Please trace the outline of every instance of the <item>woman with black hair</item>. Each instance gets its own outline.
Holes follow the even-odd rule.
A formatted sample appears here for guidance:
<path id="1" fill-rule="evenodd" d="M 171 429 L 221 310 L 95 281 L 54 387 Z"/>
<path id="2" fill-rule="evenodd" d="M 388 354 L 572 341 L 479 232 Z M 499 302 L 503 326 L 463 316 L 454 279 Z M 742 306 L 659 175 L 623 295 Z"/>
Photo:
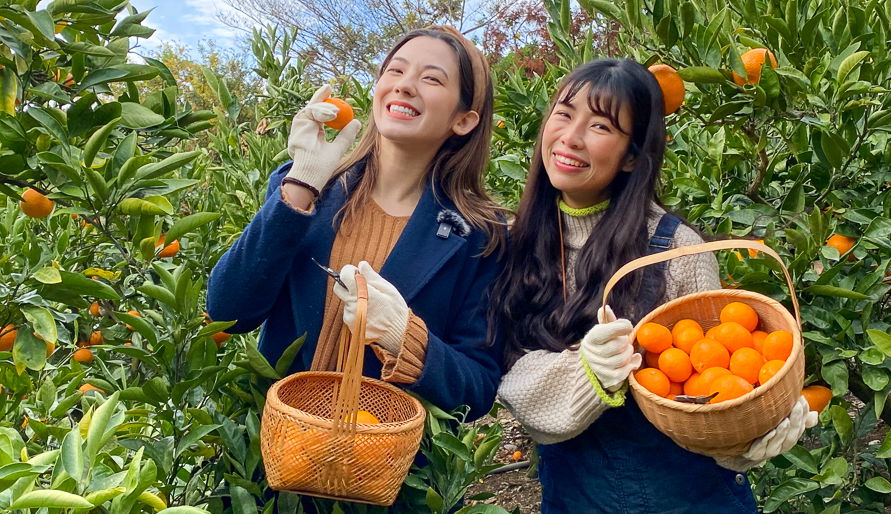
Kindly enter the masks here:
<path id="1" fill-rule="evenodd" d="M 539 445 L 542 513 L 631 512 L 755 512 L 756 506 L 745 470 L 794 446 L 806 426 L 816 424 L 816 413 L 808 414 L 807 403 L 798 402 L 789 417 L 755 443 L 741 458 L 712 458 L 682 449 L 647 421 L 631 397 L 625 398 L 627 376 L 640 365 L 641 355 L 634 353 L 631 338 L 632 324 L 659 304 L 689 293 L 720 288 L 716 259 L 712 254 L 691 255 L 636 271 L 618 284 L 609 297 L 611 307 L 599 311 L 605 282 L 625 263 L 650 253 L 702 242 L 698 233 L 676 215 L 667 212 L 656 200 L 656 187 L 665 147 L 662 92 L 650 71 L 632 60 L 604 60 L 584 64 L 568 76 L 557 91 L 541 128 L 511 238 L 505 271 L 495 282 L 490 311 L 490 330 L 505 338 L 507 373 L 502 379 L 498 395 Z"/>

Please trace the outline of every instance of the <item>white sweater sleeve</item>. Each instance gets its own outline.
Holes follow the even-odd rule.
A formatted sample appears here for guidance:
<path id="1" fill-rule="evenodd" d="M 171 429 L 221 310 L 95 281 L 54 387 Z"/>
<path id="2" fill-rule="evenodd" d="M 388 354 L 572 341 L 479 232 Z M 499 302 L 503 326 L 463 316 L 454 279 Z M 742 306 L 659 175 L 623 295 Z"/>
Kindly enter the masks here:
<path id="1" fill-rule="evenodd" d="M 524 426 L 533 440 L 541 444 L 551 444 L 571 439 L 586 429 L 607 407 L 600 399 L 589 381 L 581 362 L 578 350 L 565 350 L 559 353 L 536 349 L 520 358 L 502 379 L 498 392 L 502 402 Z"/>

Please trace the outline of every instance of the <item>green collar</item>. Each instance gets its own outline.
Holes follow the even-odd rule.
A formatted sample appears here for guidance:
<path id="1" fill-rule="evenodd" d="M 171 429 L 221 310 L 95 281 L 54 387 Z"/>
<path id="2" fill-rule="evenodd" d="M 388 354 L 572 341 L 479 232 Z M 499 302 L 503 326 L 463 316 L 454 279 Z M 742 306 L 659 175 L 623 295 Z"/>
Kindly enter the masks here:
<path id="1" fill-rule="evenodd" d="M 604 211 L 609 206 L 609 199 L 603 201 L 592 206 L 581 208 L 573 208 L 566 204 L 561 198 L 558 202 L 559 210 L 572 217 L 583 217 Z"/>

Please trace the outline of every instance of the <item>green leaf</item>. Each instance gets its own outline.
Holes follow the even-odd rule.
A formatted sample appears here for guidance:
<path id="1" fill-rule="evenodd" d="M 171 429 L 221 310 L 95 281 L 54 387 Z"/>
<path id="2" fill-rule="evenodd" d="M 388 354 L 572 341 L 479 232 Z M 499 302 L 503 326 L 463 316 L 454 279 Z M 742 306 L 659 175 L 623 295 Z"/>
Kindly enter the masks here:
<path id="1" fill-rule="evenodd" d="M 162 510 L 156 514 L 211 514 L 210 512 L 203 509 L 191 506 L 178 506 L 176 507 L 172 507 Z"/>
<path id="2" fill-rule="evenodd" d="M 151 283 L 147 283 L 137 288 L 137 290 L 148 296 L 164 303 L 171 307 L 175 307 L 176 301 L 174 294 L 166 288 Z"/>
<path id="3" fill-rule="evenodd" d="M 864 483 L 864 486 L 871 490 L 875 491 L 882 494 L 886 494 L 891 493 L 891 482 L 884 478 L 885 477 L 877 476 L 870 479 Z"/>
<path id="4" fill-rule="evenodd" d="M 176 169 L 184 165 L 193 160 L 201 154 L 201 151 L 197 151 L 178 153 L 174 154 L 161 161 L 153 163 L 140 167 L 136 174 L 139 179 L 149 179 L 161 176 L 168 172 Z"/>
<path id="5" fill-rule="evenodd" d="M 891 381 L 887 373 L 883 368 L 870 366 L 862 368 L 862 376 L 864 383 L 874 391 L 882 391 Z"/>
<path id="6" fill-rule="evenodd" d="M 111 500 L 127 491 L 126 487 L 113 487 L 96 491 L 89 493 L 85 498 L 95 506 L 99 506 L 106 502 Z"/>
<path id="7" fill-rule="evenodd" d="M 876 454 L 876 458 L 882 458 L 884 459 L 891 458 L 891 430 L 886 432 L 886 433 L 883 441 Z"/>
<path id="8" fill-rule="evenodd" d="M 303 345 L 308 334 L 304 333 L 286 348 L 276 363 L 275 368 L 276 372 L 281 376 L 286 376 L 293 362 Z"/>
<path id="9" fill-rule="evenodd" d="M 126 127 L 134 129 L 148 128 L 163 123 L 166 118 L 145 107 L 140 104 L 132 102 L 122 102 L 121 124 Z"/>
<path id="10" fill-rule="evenodd" d="M 794 497 L 819 488 L 819 484 L 812 480 L 808 480 L 800 478 L 792 478 L 782 483 L 773 490 L 770 496 L 766 499 L 763 512 L 768 513 L 775 511 L 790 499 Z"/>
<path id="11" fill-rule="evenodd" d="M 678 73 L 683 80 L 695 83 L 721 83 L 726 81 L 727 77 L 719 70 L 705 66 L 695 66 L 678 70 Z"/>
<path id="12" fill-rule="evenodd" d="M 180 455 L 192 445 L 197 443 L 200 439 L 214 431 L 222 426 L 218 424 L 213 424 L 209 425 L 202 425 L 189 431 L 179 442 L 174 453 L 174 459 L 178 458 Z"/>
<path id="13" fill-rule="evenodd" d="M 64 470 L 74 479 L 79 482 L 82 478 L 84 466 L 81 432 L 77 426 L 68 432 L 63 440 L 61 448 L 61 462 Z"/>
<path id="14" fill-rule="evenodd" d="M 116 312 L 115 315 L 117 317 L 122 321 L 136 329 L 136 331 L 152 344 L 156 344 L 158 340 L 158 336 L 151 325 L 147 321 L 140 317 L 129 314 L 125 312 Z"/>
<path id="15" fill-rule="evenodd" d="M 22 308 L 23 313 L 33 329 L 44 341 L 55 344 L 57 341 L 57 329 L 55 321 L 50 311 L 42 307 L 26 306 Z"/>
<path id="16" fill-rule="evenodd" d="M 847 367 L 843 361 L 838 360 L 833 362 L 825 364 L 820 371 L 822 376 L 834 391 L 847 391 L 849 378 Z"/>
<path id="17" fill-rule="evenodd" d="M 425 497 L 427 505 L 431 512 L 441 512 L 443 508 L 443 500 L 442 496 L 438 493 L 431 487 L 428 486 Z"/>
<path id="18" fill-rule="evenodd" d="M 815 457 L 805 448 L 799 445 L 797 445 L 783 455 L 783 457 L 790 461 L 797 467 L 809 473 L 814 474 L 818 474 L 818 463 Z"/>
<path id="19" fill-rule="evenodd" d="M 871 298 L 870 296 L 854 291 L 836 286 L 822 285 L 814 285 L 805 289 L 807 292 L 816 296 L 842 297 L 857 300 L 867 300 Z"/>
<path id="20" fill-rule="evenodd" d="M 79 93 L 88 88 L 116 81 L 127 74 L 127 71 L 110 68 L 91 71 L 81 82 L 76 89 L 74 93 Z M 82 45 L 81 48 L 95 51 L 92 55 L 100 55 L 106 57 L 115 57 L 114 53 L 104 47 L 81 42 L 78 42 L 68 46 Z M 85 51 L 82 53 L 89 53 Z"/>
<path id="21" fill-rule="evenodd" d="M 88 168 L 91 166 L 94 159 L 99 150 L 104 146 L 111 132 L 122 119 L 118 116 L 93 133 L 88 140 L 84 147 L 82 157 L 83 165 Z"/>
<path id="22" fill-rule="evenodd" d="M 198 212 L 177 220 L 171 228 L 167 232 L 166 239 L 171 241 L 179 239 L 182 236 L 196 229 L 201 226 L 211 222 L 222 216 L 222 213 L 206 212 Z"/>
<path id="23" fill-rule="evenodd" d="M 13 348 L 13 359 L 19 369 L 26 368 L 37 371 L 43 369 L 46 363 L 46 343 L 32 334 L 31 330 L 24 329 L 20 329 L 17 334 Z"/>
<path id="24" fill-rule="evenodd" d="M 11 509 L 44 508 L 92 508 L 94 505 L 81 496 L 58 490 L 36 490 L 24 494 L 17 499 L 10 507 Z"/>
<path id="25" fill-rule="evenodd" d="M 60 283 L 48 287 L 61 289 L 84 296 L 118 301 L 122 298 L 110 286 L 98 280 L 93 280 L 81 274 L 64 271 L 60 271 L 61 279 Z"/>
<path id="26" fill-rule="evenodd" d="M 56 284 L 61 282 L 61 275 L 58 269 L 50 266 L 49 266 L 38 269 L 32 276 L 35 279 L 44 284 Z"/>
<path id="27" fill-rule="evenodd" d="M 452 434 L 447 432 L 442 432 L 433 437 L 433 443 L 438 446 L 457 456 L 462 460 L 466 462 L 470 462 L 472 457 L 466 446 Z"/>
<path id="28" fill-rule="evenodd" d="M 866 332 L 871 342 L 883 353 L 887 356 L 891 357 L 891 334 L 875 329 L 868 329 Z"/>
<path id="29" fill-rule="evenodd" d="M 277 380 L 281 378 L 281 377 L 269 363 L 265 357 L 261 354 L 256 346 L 250 342 L 246 342 L 245 346 L 248 359 L 248 364 L 251 369 L 263 377 Z"/>
<path id="30" fill-rule="evenodd" d="M 128 215 L 141 215 L 145 214 L 152 215 L 165 215 L 173 214 L 174 210 L 168 199 L 162 196 L 152 196 L 144 198 L 129 198 L 122 200 L 118 206 L 119 211 Z"/>
<path id="31" fill-rule="evenodd" d="M 236 323 L 236 321 L 220 321 L 218 322 L 212 322 L 208 324 L 199 331 L 196 337 L 200 337 L 214 334 L 220 332 L 224 331 Z"/>
<path id="32" fill-rule="evenodd" d="M 119 392 L 115 392 L 104 401 L 94 412 L 87 433 L 86 447 L 85 449 L 87 461 L 94 462 L 97 452 L 106 441 L 108 436 L 113 435 L 113 431 L 108 430 L 110 421 L 118 403 Z"/>
<path id="33" fill-rule="evenodd" d="M 853 434 L 853 422 L 844 408 L 838 405 L 832 405 L 830 413 L 833 425 L 842 442 L 846 444 L 850 441 Z"/>
<path id="34" fill-rule="evenodd" d="M 837 83 L 842 84 L 853 69 L 859 65 L 869 54 L 869 51 L 858 51 L 847 57 L 840 63 L 837 75 Z"/>

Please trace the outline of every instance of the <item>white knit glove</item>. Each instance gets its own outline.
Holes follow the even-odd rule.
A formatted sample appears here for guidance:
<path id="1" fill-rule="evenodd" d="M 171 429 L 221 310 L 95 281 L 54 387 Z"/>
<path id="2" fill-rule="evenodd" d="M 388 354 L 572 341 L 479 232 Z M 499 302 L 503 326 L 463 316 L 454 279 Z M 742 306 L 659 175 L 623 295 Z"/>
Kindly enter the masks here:
<path id="1" fill-rule="evenodd" d="M 375 342 L 393 356 L 398 356 L 402 345 L 402 341 L 407 327 L 409 311 L 406 303 L 402 296 L 394 286 L 382 277 L 365 261 L 360 261 L 358 271 L 365 276 L 368 292 L 368 306 L 366 324 L 366 339 Z M 358 267 L 346 264 L 340 271 L 340 277 L 346 286 L 345 288 L 335 282 L 333 291 L 344 303 L 343 320 L 351 330 L 356 319 L 357 289 L 355 274 Z"/>
<path id="2" fill-rule="evenodd" d="M 331 87 L 326 84 L 318 89 L 310 100 L 293 118 L 287 145 L 288 153 L 294 161 L 287 176 L 295 178 L 313 187 L 319 192 L 331 177 L 361 129 L 361 123 L 354 119 L 345 126 L 330 143 L 326 141 L 323 122 L 330 121 L 337 117 L 338 109 L 335 105 L 322 101 L 330 97 Z"/>
<path id="3" fill-rule="evenodd" d="M 789 450 L 794 447 L 806 428 L 810 428 L 818 424 L 818 415 L 816 411 L 811 412 L 806 399 L 802 396 L 794 406 L 789 416 L 781 421 L 776 427 L 763 436 L 755 440 L 747 451 L 738 458 L 715 458 L 716 462 L 723 467 L 737 471 L 745 471 Z"/>
<path id="4" fill-rule="evenodd" d="M 602 307 L 598 312 L 598 324 L 591 328 L 582 339 L 580 349 L 589 366 L 605 389 L 612 391 L 618 388 L 627 378 L 632 371 L 640 367 L 642 359 L 640 353 L 635 353 L 630 336 L 633 328 L 629 320 L 625 319 L 618 320 L 610 307 L 606 306 L 605 311 Z"/>

